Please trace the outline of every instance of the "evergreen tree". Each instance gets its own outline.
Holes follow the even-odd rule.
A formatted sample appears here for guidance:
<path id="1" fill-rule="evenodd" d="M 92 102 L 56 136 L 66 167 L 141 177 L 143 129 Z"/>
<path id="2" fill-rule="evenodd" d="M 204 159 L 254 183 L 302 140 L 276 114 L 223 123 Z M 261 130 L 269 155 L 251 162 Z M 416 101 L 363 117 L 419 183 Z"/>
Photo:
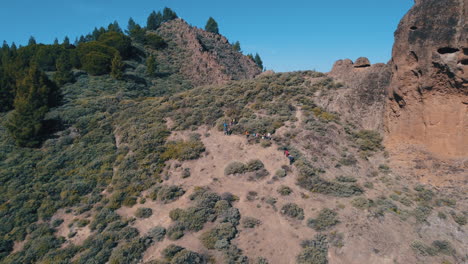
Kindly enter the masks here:
<path id="1" fill-rule="evenodd" d="M 129 36 L 135 40 L 136 42 L 143 43 L 145 40 L 145 36 L 146 32 L 145 31 L 140 25 L 136 24 L 134 28 L 129 32 Z"/>
<path id="2" fill-rule="evenodd" d="M 147 29 L 150 30 L 156 30 L 162 23 L 162 16 L 161 12 L 156 13 L 154 10 L 149 16 L 147 20 Z"/>
<path id="3" fill-rule="evenodd" d="M 54 75 L 54 81 L 60 86 L 64 85 L 65 83 L 72 82 L 74 81 L 74 77 L 72 71 L 72 66 L 70 57 L 68 52 L 63 52 L 57 60 L 56 65 L 57 72 Z"/>
<path id="4" fill-rule="evenodd" d="M 37 66 L 32 65 L 24 79 L 18 82 L 14 104 L 15 110 L 8 119 L 6 126 L 9 132 L 19 146 L 28 147 L 36 147 L 40 142 L 40 137 L 42 126 L 42 122 L 50 106 L 54 105 L 56 103 L 58 91 L 56 87 L 47 77 L 44 73 L 39 70 Z"/>
<path id="5" fill-rule="evenodd" d="M 123 77 L 124 64 L 121 57 L 117 52 L 116 54 L 112 60 L 111 69 L 111 76 L 116 79 L 120 81 Z"/>
<path id="6" fill-rule="evenodd" d="M 162 22 L 165 22 L 173 20 L 179 17 L 177 15 L 174 11 L 167 7 L 165 7 L 163 11 L 162 20 Z"/>
<path id="7" fill-rule="evenodd" d="M 157 64 L 156 60 L 152 54 L 147 60 L 146 64 L 147 68 L 147 74 L 151 76 L 155 76 L 157 72 Z"/>
<path id="8" fill-rule="evenodd" d="M 69 40 L 68 36 L 66 36 L 63 41 L 63 44 L 65 48 L 68 48 L 70 45 L 70 38 Z"/>
<path id="9" fill-rule="evenodd" d="M 135 28 L 137 24 L 136 23 L 133 19 L 134 18 L 130 18 L 128 22 L 127 29 L 125 32 L 126 32 L 126 34 L 130 35 L 131 33 Z"/>
<path id="10" fill-rule="evenodd" d="M 241 48 L 240 43 L 241 42 L 237 41 L 233 44 L 233 49 L 238 52 L 241 52 Z"/>
<path id="11" fill-rule="evenodd" d="M 108 31 L 112 32 L 123 33 L 123 32 L 119 25 L 117 21 L 112 22 L 114 23 L 109 24 L 108 29 Z"/>
<path id="12" fill-rule="evenodd" d="M 35 39 L 32 35 L 29 39 L 28 44 L 28 46 L 32 45 L 36 45 L 37 44 Z"/>
<path id="13" fill-rule="evenodd" d="M 263 62 L 258 53 L 257 53 L 254 58 L 254 60 L 258 67 L 263 70 Z"/>
<path id="14" fill-rule="evenodd" d="M 54 43 L 54 45 L 59 45 L 59 42 L 57 38 L 55 38 Z"/>
<path id="15" fill-rule="evenodd" d="M 217 34 L 219 34 L 219 30 L 217 22 L 211 17 L 210 17 L 207 22 L 205 28 L 206 31 L 209 32 Z"/>

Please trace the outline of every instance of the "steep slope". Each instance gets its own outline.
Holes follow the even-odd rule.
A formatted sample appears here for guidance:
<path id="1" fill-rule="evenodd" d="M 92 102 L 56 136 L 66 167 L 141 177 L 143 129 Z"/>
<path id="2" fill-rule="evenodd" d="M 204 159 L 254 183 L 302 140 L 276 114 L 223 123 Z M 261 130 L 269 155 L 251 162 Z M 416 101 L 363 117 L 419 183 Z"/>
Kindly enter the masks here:
<path id="1" fill-rule="evenodd" d="M 389 99 L 386 112 L 387 146 L 391 147 L 400 146 L 404 144 L 419 144 L 438 156 L 466 158 L 468 154 L 468 45 L 467 39 L 468 31 L 467 23 L 468 9 L 466 1 L 460 0 L 422 0 L 417 2 L 401 21 L 395 34 L 395 43 L 393 48 L 391 65 L 393 74 L 388 91 Z"/>
<path id="2" fill-rule="evenodd" d="M 157 54 L 157 58 L 163 64 L 167 64 L 178 71 L 184 76 L 191 81 L 194 86 L 213 84 L 223 84 L 230 80 L 251 79 L 263 71 L 249 58 L 234 50 L 232 46 L 224 36 L 204 31 L 204 30 L 191 26 L 181 19 L 177 19 L 163 24 L 156 33 L 162 36 L 168 43 L 168 48 Z"/>

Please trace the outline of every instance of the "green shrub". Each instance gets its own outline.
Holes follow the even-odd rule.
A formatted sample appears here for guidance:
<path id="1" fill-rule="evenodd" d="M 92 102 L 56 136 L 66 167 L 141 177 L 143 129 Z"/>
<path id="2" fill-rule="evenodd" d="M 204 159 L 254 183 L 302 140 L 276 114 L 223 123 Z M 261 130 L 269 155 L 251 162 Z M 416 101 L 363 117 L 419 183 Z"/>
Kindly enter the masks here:
<path id="1" fill-rule="evenodd" d="M 167 45 L 167 44 L 162 37 L 156 34 L 150 33 L 145 36 L 145 44 L 155 49 L 162 49 L 168 46 Z"/>
<path id="2" fill-rule="evenodd" d="M 184 248 L 180 246 L 173 244 L 171 244 L 165 248 L 162 252 L 162 256 L 166 259 L 168 260 L 172 260 L 175 255 L 181 251 L 185 249 Z"/>
<path id="3" fill-rule="evenodd" d="M 139 218 L 149 218 L 152 214 L 153 213 L 151 208 L 138 208 L 136 211 L 135 216 Z"/>
<path id="4" fill-rule="evenodd" d="M 438 212 L 438 217 L 441 219 L 446 219 L 447 218 L 446 214 L 442 212 Z"/>
<path id="5" fill-rule="evenodd" d="M 451 215 L 453 219 L 457 224 L 462 226 L 467 224 L 467 219 L 465 215 L 461 214 L 457 214 L 453 211 L 452 210 Z"/>
<path id="6" fill-rule="evenodd" d="M 357 181 L 354 177 L 348 176 L 339 176 L 335 179 L 340 182 L 350 182 L 352 183 Z"/>
<path id="7" fill-rule="evenodd" d="M 200 253 L 193 252 L 185 249 L 183 250 L 182 250 L 176 254 L 174 256 L 171 261 L 171 264 L 188 264 L 186 263 L 195 264 L 206 264 L 207 262 L 204 256 L 199 254 Z"/>
<path id="8" fill-rule="evenodd" d="M 205 148 L 203 144 L 200 140 L 194 140 L 184 141 L 180 140 L 178 141 L 172 141 L 167 143 L 165 147 L 165 151 L 161 154 L 161 158 L 164 160 L 176 159 L 180 161 L 199 159 L 201 153 L 205 152 Z"/>
<path id="9" fill-rule="evenodd" d="M 351 202 L 352 205 L 357 208 L 361 209 L 365 209 L 369 208 L 374 205 L 373 201 L 368 199 L 364 197 L 355 197 Z"/>
<path id="10" fill-rule="evenodd" d="M 206 232 L 201 235 L 200 239 L 202 243 L 206 248 L 210 249 L 214 249 L 215 245 L 218 241 L 225 240 L 228 242 L 234 238 L 237 232 L 236 228 L 230 223 L 222 223 L 217 226 L 209 231 Z"/>
<path id="11" fill-rule="evenodd" d="M 174 185 L 166 186 L 168 185 L 162 185 L 164 186 L 159 186 L 155 188 L 155 189 L 150 195 L 150 196 L 152 200 L 157 200 L 165 202 L 163 203 L 168 203 L 174 201 L 180 197 L 181 196 L 185 194 L 185 190 L 178 186 Z"/>
<path id="12" fill-rule="evenodd" d="M 337 218 L 337 213 L 331 209 L 325 208 L 320 211 L 318 216 L 314 219 L 310 218 L 307 222 L 307 226 L 317 231 L 323 231 L 328 229 L 338 224 L 340 222 Z"/>
<path id="13" fill-rule="evenodd" d="M 105 54 L 96 52 L 93 51 L 85 55 L 81 58 L 82 68 L 91 75 L 101 75 L 109 73 L 111 68 L 111 63 L 112 57 L 109 56 Z"/>
<path id="14" fill-rule="evenodd" d="M 167 237 L 171 240 L 177 240 L 184 236 L 185 227 L 184 225 L 179 223 L 175 223 L 175 224 L 168 227 L 167 232 Z"/>
<path id="15" fill-rule="evenodd" d="M 281 208 L 281 212 L 282 214 L 292 218 L 295 218 L 300 220 L 304 219 L 304 210 L 296 204 L 294 203 L 287 203 Z"/>
<path id="16" fill-rule="evenodd" d="M 242 220 L 242 226 L 245 228 L 254 228 L 262 223 L 261 222 L 261 221 L 255 218 L 251 217 L 243 217 Z"/>
<path id="17" fill-rule="evenodd" d="M 447 255 L 455 255 L 456 251 L 455 250 L 449 242 L 445 240 L 436 240 L 432 242 L 432 247 L 439 253 L 441 253 Z"/>
<path id="18" fill-rule="evenodd" d="M 241 174 L 246 172 L 247 170 L 247 169 L 246 165 L 240 162 L 231 162 L 225 169 L 224 171 L 225 175 Z"/>
<path id="19" fill-rule="evenodd" d="M 246 166 L 246 170 L 250 172 L 256 171 L 260 170 L 264 168 L 264 166 L 263 162 L 257 159 L 255 160 L 251 160 L 247 162 Z"/>
<path id="20" fill-rule="evenodd" d="M 415 253 L 416 253 L 423 256 L 434 256 L 437 254 L 437 250 L 436 249 L 424 244 L 423 242 L 419 241 L 414 241 L 411 245 L 411 247 Z"/>
<path id="21" fill-rule="evenodd" d="M 413 214 L 417 221 L 420 222 L 425 222 L 427 218 L 431 213 L 432 212 L 432 208 L 428 206 L 424 205 L 420 205 L 413 210 Z"/>
<path id="22" fill-rule="evenodd" d="M 284 196 L 288 195 L 292 193 L 292 189 L 287 186 L 283 185 L 279 187 L 278 186 L 277 192 L 282 195 Z"/>
<path id="23" fill-rule="evenodd" d="M 328 245 L 327 241 L 326 236 L 322 235 L 316 235 L 315 240 L 306 240 L 301 243 L 303 249 L 300 254 L 296 258 L 296 263 L 299 264 L 328 264 L 327 256 L 328 250 Z"/>
<path id="24" fill-rule="evenodd" d="M 362 130 L 358 132 L 353 134 L 353 137 L 355 142 L 360 150 L 366 153 L 369 153 L 378 151 L 383 149 L 382 142 L 383 138 L 382 137 L 377 131 L 367 130 Z"/>
<path id="25" fill-rule="evenodd" d="M 63 219 L 55 219 L 52 223 L 52 227 L 55 228 L 61 225 L 64 221 Z"/>
<path id="26" fill-rule="evenodd" d="M 164 227 L 160 226 L 157 226 L 152 228 L 148 231 L 148 235 L 146 235 L 156 241 L 162 241 L 164 238 L 166 234 L 166 230 Z"/>
<path id="27" fill-rule="evenodd" d="M 275 173 L 275 176 L 279 178 L 282 178 L 286 176 L 287 174 L 286 170 L 282 169 L 278 169 Z"/>
<path id="28" fill-rule="evenodd" d="M 98 41 L 101 43 L 114 48 L 118 51 L 123 58 L 127 58 L 131 56 L 131 50 L 132 48 L 131 43 L 131 39 L 123 34 L 122 33 L 112 32 L 113 31 L 102 34 L 99 38 Z"/>
<path id="29" fill-rule="evenodd" d="M 184 169 L 181 176 L 183 177 L 181 178 L 187 178 L 191 176 L 190 168 L 184 168 Z"/>

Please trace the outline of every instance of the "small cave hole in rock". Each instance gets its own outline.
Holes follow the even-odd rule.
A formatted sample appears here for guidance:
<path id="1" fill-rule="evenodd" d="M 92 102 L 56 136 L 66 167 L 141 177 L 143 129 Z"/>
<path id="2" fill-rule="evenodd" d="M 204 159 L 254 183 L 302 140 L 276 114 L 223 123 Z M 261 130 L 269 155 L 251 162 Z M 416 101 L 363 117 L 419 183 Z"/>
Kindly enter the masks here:
<path id="1" fill-rule="evenodd" d="M 416 26 L 411 26 L 410 29 L 412 30 L 416 30 L 419 28 Z"/>
<path id="2" fill-rule="evenodd" d="M 440 48 L 437 50 L 439 54 L 447 54 L 454 53 L 459 51 L 459 49 L 450 47 L 442 47 L 444 48 Z"/>
<path id="3" fill-rule="evenodd" d="M 463 51 L 464 55 L 468 55 L 468 48 L 463 48 Z"/>
<path id="4" fill-rule="evenodd" d="M 463 59 L 459 62 L 463 65 L 468 65 L 468 59 Z"/>

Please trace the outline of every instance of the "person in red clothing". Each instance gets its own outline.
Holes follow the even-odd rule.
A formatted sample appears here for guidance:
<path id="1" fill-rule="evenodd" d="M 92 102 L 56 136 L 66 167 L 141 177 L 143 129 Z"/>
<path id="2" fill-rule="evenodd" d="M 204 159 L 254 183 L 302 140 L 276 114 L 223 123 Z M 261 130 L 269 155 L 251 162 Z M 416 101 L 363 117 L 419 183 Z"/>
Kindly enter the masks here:
<path id="1" fill-rule="evenodd" d="M 289 155 L 289 151 L 286 149 L 284 152 L 285 156 L 288 157 Z"/>

